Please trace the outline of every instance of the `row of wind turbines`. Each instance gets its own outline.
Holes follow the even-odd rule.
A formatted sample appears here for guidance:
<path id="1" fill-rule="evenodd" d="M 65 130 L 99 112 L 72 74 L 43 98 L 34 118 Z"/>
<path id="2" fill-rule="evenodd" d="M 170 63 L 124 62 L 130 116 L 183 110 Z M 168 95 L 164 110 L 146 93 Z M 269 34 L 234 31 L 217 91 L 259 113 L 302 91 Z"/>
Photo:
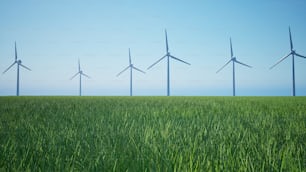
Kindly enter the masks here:
<path id="1" fill-rule="evenodd" d="M 172 59 L 189 65 L 191 64 L 174 56 L 170 54 L 169 50 L 167 34 L 167 32 L 165 29 L 166 50 L 166 54 L 146 69 L 148 70 L 150 69 L 161 61 L 166 58 L 167 60 L 167 96 L 170 96 L 170 59 Z M 290 49 L 291 47 L 290 53 L 287 55 L 283 57 L 272 66 L 269 68 L 271 69 L 287 58 L 291 55 L 292 57 L 292 75 L 293 79 L 292 80 L 293 86 L 292 91 L 292 95 L 295 96 L 295 64 L 294 60 L 295 56 L 306 58 L 306 56 L 301 55 L 296 52 L 293 48 L 293 44 L 292 39 L 290 27 L 289 27 Z M 233 51 L 231 37 L 230 40 L 230 49 L 231 53 L 230 60 L 217 71 L 216 73 L 218 73 L 230 63 L 232 62 L 233 68 L 233 96 L 237 95 L 236 94 L 235 89 L 235 64 L 239 64 L 249 68 L 253 67 L 242 62 L 237 60 L 237 59 L 234 55 Z M 130 48 L 129 50 L 129 65 L 121 71 L 121 72 L 117 74 L 117 77 L 129 69 L 130 69 L 130 96 L 134 95 L 133 94 L 133 70 L 135 70 L 142 73 L 146 73 L 144 71 L 134 66 L 132 62 L 131 57 Z M 17 66 L 17 86 L 16 95 L 19 96 L 19 70 L 20 66 L 30 71 L 32 70 L 21 63 L 23 62 L 19 58 L 18 60 L 16 41 L 15 44 L 15 61 L 2 73 L 4 74 L 5 73 L 16 64 Z M 83 95 L 82 94 L 82 76 L 84 76 L 88 78 L 91 78 L 81 70 L 80 59 L 78 62 L 78 72 L 70 78 L 72 79 L 79 75 L 79 96 Z"/>

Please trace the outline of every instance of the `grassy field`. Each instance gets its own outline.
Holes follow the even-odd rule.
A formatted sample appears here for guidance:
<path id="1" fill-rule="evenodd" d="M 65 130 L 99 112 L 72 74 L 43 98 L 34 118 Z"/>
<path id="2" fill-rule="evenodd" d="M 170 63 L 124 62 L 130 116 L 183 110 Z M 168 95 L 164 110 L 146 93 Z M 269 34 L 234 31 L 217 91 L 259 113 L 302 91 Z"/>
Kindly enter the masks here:
<path id="1" fill-rule="evenodd" d="M 0 171 L 6 170 L 13 171 L 131 171 L 249 171 L 306 171 L 306 97 L 164 97 L 7 97 L 0 97 Z"/>

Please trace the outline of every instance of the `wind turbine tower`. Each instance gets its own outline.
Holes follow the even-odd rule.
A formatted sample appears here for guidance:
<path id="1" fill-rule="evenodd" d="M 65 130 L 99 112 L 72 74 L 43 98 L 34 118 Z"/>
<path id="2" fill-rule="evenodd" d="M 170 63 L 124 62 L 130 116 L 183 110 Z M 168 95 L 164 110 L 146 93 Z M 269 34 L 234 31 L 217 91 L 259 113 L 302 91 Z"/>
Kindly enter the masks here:
<path id="1" fill-rule="evenodd" d="M 296 52 L 293 47 L 293 45 L 291 33 L 290 26 L 289 28 L 289 32 L 290 44 L 291 52 L 287 55 L 281 58 L 277 63 L 270 67 L 270 69 L 274 68 L 277 65 L 291 55 L 292 55 L 292 80 L 293 88 L 292 93 L 294 97 L 296 95 L 295 88 L 295 58 L 294 60 L 295 55 L 299 57 L 306 58 L 306 57 L 297 53 Z"/>
<path id="2" fill-rule="evenodd" d="M 17 64 L 17 85 L 16 96 L 19 96 L 19 70 L 20 66 L 30 71 L 32 70 L 21 63 L 23 62 L 19 59 L 18 61 L 17 53 L 16 40 L 15 42 L 15 60 L 3 73 L 3 74 L 5 73 L 12 67 L 16 64 Z"/>
<path id="3" fill-rule="evenodd" d="M 146 73 L 145 72 L 135 67 L 132 63 L 131 59 L 130 48 L 129 50 L 129 66 L 128 66 L 123 70 L 119 73 L 118 72 L 117 77 L 127 70 L 130 69 L 130 96 L 134 95 L 133 94 L 132 92 L 133 88 L 132 84 L 133 74 L 133 69 L 142 73 Z"/>
<path id="4" fill-rule="evenodd" d="M 71 80 L 78 75 L 79 75 L 79 96 L 83 95 L 82 94 L 82 76 L 84 76 L 88 78 L 91 78 L 89 76 L 84 73 L 81 69 L 80 64 L 80 60 L 78 60 L 78 71 L 73 77 L 72 76 L 70 80 Z"/>
<path id="5" fill-rule="evenodd" d="M 165 29 L 166 48 L 166 54 L 161 58 L 157 61 L 147 68 L 148 70 L 158 63 L 165 58 L 167 58 L 167 96 L 170 96 L 170 58 L 175 60 L 179 61 L 188 65 L 190 65 L 190 63 L 184 61 L 170 54 L 168 45 L 167 32 Z"/>
<path id="6" fill-rule="evenodd" d="M 250 68 L 252 67 L 248 65 L 241 62 L 237 60 L 235 56 L 233 55 L 233 51 L 231 37 L 230 39 L 230 45 L 231 55 L 231 59 L 223 66 L 219 69 L 216 73 L 220 72 L 221 70 L 231 62 L 232 62 L 233 66 L 233 96 L 237 95 L 236 94 L 235 89 L 235 63 L 237 63 Z"/>

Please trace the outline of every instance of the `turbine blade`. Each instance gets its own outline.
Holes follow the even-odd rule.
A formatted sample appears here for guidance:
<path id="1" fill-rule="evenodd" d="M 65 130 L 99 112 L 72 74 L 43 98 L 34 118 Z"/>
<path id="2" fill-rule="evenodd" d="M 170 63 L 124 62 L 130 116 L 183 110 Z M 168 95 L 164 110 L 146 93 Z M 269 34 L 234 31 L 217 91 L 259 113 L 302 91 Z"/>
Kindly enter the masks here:
<path id="1" fill-rule="evenodd" d="M 130 47 L 129 49 L 129 65 L 131 65 L 132 64 L 131 60 Z"/>
<path id="2" fill-rule="evenodd" d="M 291 32 L 290 28 L 289 26 L 289 30 L 290 44 L 291 50 L 293 50 L 293 46 Z"/>
<path id="3" fill-rule="evenodd" d="M 30 71 L 31 71 L 31 69 L 27 67 L 22 64 L 19 65 L 21 66 Z"/>
<path id="4" fill-rule="evenodd" d="M 294 54 L 300 57 L 305 58 L 306 58 L 306 56 L 301 56 L 303 55 L 298 54 L 295 52 Z"/>
<path id="5" fill-rule="evenodd" d="M 77 76 L 80 72 L 78 72 L 69 79 L 71 80 Z"/>
<path id="6" fill-rule="evenodd" d="M 230 59 L 226 64 L 219 69 L 216 73 L 220 72 L 220 71 L 232 61 L 232 59 Z"/>
<path id="7" fill-rule="evenodd" d="M 269 68 L 270 69 L 272 69 L 273 68 L 285 59 L 293 53 L 289 53 L 289 54 L 281 58 L 279 61 Z"/>
<path id="8" fill-rule="evenodd" d="M 168 55 L 165 55 L 153 64 L 146 69 L 148 70 L 158 63 L 164 58 Z"/>
<path id="9" fill-rule="evenodd" d="M 174 59 L 189 65 L 191 65 L 191 64 L 180 59 L 171 55 L 169 56 L 172 57 Z"/>
<path id="10" fill-rule="evenodd" d="M 79 73 L 81 70 L 80 63 L 80 59 L 78 59 L 78 69 Z"/>
<path id="11" fill-rule="evenodd" d="M 168 53 L 169 49 L 168 44 L 167 34 L 167 30 L 165 28 L 165 32 L 166 44 L 166 50 Z"/>
<path id="12" fill-rule="evenodd" d="M 145 72 L 133 66 L 132 68 L 136 70 L 145 74 Z"/>
<path id="13" fill-rule="evenodd" d="M 16 40 L 15 43 L 15 61 L 17 61 L 17 51 Z"/>
<path id="14" fill-rule="evenodd" d="M 17 63 L 16 61 L 8 67 L 3 73 L 3 74 L 7 72 L 11 67 Z"/>
<path id="15" fill-rule="evenodd" d="M 88 78 L 92 78 L 91 77 L 85 74 L 86 73 L 82 73 L 80 74 Z"/>
<path id="16" fill-rule="evenodd" d="M 231 55 L 231 59 L 233 57 L 233 53 L 232 44 L 231 37 L 230 39 L 230 43 Z"/>
<path id="17" fill-rule="evenodd" d="M 125 71 L 131 67 L 132 66 L 129 66 L 127 67 L 115 76 L 119 77 L 118 76 L 120 75 Z"/>
<path id="18" fill-rule="evenodd" d="M 250 66 L 241 62 L 237 60 L 234 61 L 236 62 L 247 67 L 252 68 L 252 66 Z"/>

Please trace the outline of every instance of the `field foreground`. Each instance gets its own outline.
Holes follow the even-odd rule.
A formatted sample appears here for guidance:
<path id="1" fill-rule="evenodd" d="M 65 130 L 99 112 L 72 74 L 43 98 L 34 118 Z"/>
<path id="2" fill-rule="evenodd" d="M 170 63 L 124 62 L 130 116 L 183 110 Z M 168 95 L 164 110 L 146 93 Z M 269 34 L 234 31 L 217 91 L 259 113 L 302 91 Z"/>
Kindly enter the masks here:
<path id="1" fill-rule="evenodd" d="M 306 97 L 0 97 L 0 171 L 24 171 L 28 170 L 35 171 L 192 171 L 306 171 Z"/>

